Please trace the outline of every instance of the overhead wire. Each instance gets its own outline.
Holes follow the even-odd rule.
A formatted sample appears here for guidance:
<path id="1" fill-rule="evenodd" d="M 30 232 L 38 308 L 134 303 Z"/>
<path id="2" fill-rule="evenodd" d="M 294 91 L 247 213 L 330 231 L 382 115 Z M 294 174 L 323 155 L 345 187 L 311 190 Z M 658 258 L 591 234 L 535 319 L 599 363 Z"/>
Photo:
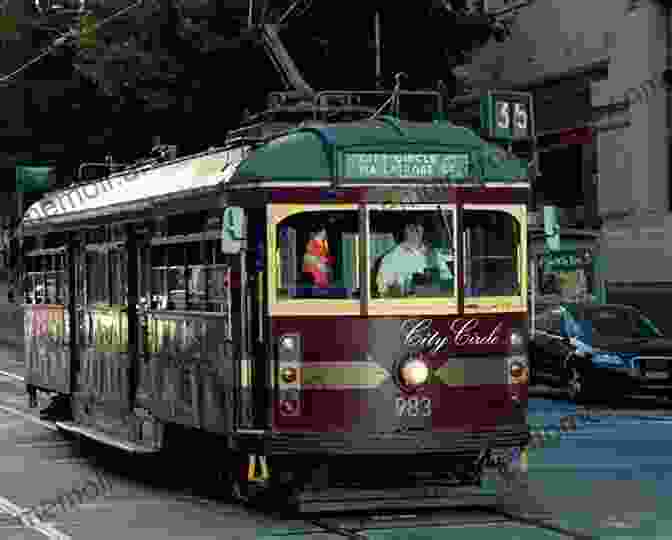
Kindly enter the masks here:
<path id="1" fill-rule="evenodd" d="M 50 54 L 57 48 L 65 44 L 70 39 L 79 36 L 82 31 L 73 28 L 63 33 L 53 40 L 50 46 L 48 47 L 38 55 L 20 66 L 9 74 L 0 77 L 0 86 L 12 80 L 15 76 L 24 71 L 37 62 L 46 56 Z M 145 0 L 138 0 L 132 4 L 116 12 L 99 22 L 93 25 L 92 30 L 95 30 L 112 20 L 141 5 Z"/>

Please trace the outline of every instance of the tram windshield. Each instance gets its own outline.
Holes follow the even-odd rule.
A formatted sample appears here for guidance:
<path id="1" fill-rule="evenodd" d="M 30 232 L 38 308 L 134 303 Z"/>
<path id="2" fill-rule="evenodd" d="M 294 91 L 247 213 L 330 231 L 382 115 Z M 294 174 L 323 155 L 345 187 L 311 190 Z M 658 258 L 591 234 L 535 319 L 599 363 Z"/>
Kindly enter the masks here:
<path id="1" fill-rule="evenodd" d="M 421 205 L 394 208 L 378 207 L 369 209 L 368 257 L 364 258 L 360 249 L 359 214 L 357 210 L 321 210 L 294 213 L 280 221 L 276 231 L 277 301 L 310 298 L 333 299 L 360 299 L 362 271 L 368 270 L 371 299 L 384 301 L 397 298 L 456 299 L 457 231 L 461 229 L 464 276 L 464 294 L 466 298 L 518 296 L 521 290 L 521 230 L 517 219 L 507 211 L 490 208 L 464 208 L 459 229 L 454 205 Z"/>
<path id="2" fill-rule="evenodd" d="M 359 238 L 358 215 L 357 210 L 345 210 L 341 211 L 326 211 L 304 212 L 287 217 L 278 226 L 277 244 L 278 248 L 276 266 L 279 272 L 278 279 L 278 299 L 301 298 L 333 298 L 337 299 L 358 298 L 360 294 L 359 257 Z"/>
<path id="3" fill-rule="evenodd" d="M 516 296 L 521 294 L 521 288 L 519 270 L 520 266 L 520 248 L 521 236 L 519 222 L 509 213 L 496 210 L 464 210 L 462 225 L 464 237 L 464 251 L 465 297 L 483 297 Z"/>
<path id="4" fill-rule="evenodd" d="M 394 209 L 370 210 L 370 269 L 372 298 L 428 297 L 432 298 L 451 297 L 455 296 L 455 210 L 445 208 L 419 209 Z"/>

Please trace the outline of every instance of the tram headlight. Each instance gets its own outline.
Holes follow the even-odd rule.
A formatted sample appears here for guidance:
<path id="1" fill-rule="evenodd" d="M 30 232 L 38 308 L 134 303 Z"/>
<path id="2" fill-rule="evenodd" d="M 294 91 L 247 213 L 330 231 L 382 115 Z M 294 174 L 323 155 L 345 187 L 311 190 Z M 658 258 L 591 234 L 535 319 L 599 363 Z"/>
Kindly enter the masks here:
<path id="1" fill-rule="evenodd" d="M 421 358 L 416 356 L 414 357 L 410 357 L 400 366 L 400 376 L 401 380 L 405 385 L 412 386 L 418 386 L 423 384 L 429 379 L 429 367 L 425 361 Z"/>
<path id="2" fill-rule="evenodd" d="M 515 330 L 511 332 L 511 334 L 510 339 L 512 348 L 517 349 L 518 349 L 522 348 L 524 341 L 523 335 L 519 332 Z"/>

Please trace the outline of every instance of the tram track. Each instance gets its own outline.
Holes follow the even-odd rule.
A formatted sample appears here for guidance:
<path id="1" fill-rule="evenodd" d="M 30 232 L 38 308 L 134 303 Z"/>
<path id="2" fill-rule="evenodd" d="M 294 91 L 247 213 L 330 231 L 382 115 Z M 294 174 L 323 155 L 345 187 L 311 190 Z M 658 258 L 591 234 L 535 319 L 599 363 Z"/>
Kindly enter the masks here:
<path id="1" fill-rule="evenodd" d="M 537 517 L 510 511 L 496 507 L 479 507 L 469 511 L 450 509 L 418 512 L 377 514 L 371 513 L 357 517 L 344 515 L 314 516 L 293 516 L 293 518 L 304 523 L 314 530 L 308 531 L 304 528 L 281 536 L 302 536 L 309 532 L 314 533 L 326 533 L 354 540 L 364 540 L 371 537 L 366 532 L 383 529 L 425 528 L 455 528 L 493 526 L 521 526 L 540 529 L 566 537 L 582 540 L 598 538 L 582 530 L 564 527 L 544 517 Z M 17 408 L 18 403 L 6 403 L 1 400 L 0 410 L 53 430 L 57 428 L 50 422 L 46 422 L 31 414 L 23 407 Z M 71 443 L 65 441 L 49 441 L 42 444 L 49 447 L 55 446 L 67 446 Z M 239 504 L 248 507 L 255 507 L 254 503 L 239 496 Z M 191 502 L 196 502 L 196 498 L 190 495 Z M 209 501 L 217 506 L 217 501 Z M 18 381 L 19 377 L 15 376 L 13 380 Z"/>
<path id="2" fill-rule="evenodd" d="M 368 532 L 381 529 L 462 528 L 498 526 L 520 526 L 538 529 L 557 534 L 563 537 L 581 540 L 591 540 L 599 538 L 582 530 L 569 528 L 550 522 L 546 519 L 519 514 L 494 507 L 479 507 L 467 510 L 444 509 L 420 514 L 373 514 L 357 517 L 314 517 L 304 518 L 304 522 L 325 532 L 353 540 L 365 540 L 369 538 Z M 297 536 L 307 532 L 295 531 Z"/>

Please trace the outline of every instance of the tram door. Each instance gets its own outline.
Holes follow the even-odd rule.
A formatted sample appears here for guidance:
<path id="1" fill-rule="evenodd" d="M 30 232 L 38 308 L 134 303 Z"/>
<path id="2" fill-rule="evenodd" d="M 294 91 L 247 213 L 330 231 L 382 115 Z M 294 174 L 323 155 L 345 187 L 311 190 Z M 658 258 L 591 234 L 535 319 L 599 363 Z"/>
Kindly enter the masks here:
<path id="1" fill-rule="evenodd" d="M 222 250 L 231 269 L 231 334 L 234 347 L 235 398 L 235 424 L 241 428 L 263 428 L 269 424 L 269 404 L 268 383 L 269 371 L 266 350 L 267 340 L 265 284 L 266 226 L 264 209 L 246 210 L 230 207 L 224 211 L 222 230 Z"/>
<path id="2" fill-rule="evenodd" d="M 74 282 L 73 309 L 77 334 L 76 350 L 73 355 L 75 369 L 73 375 L 76 380 L 75 403 L 74 409 L 76 422 L 119 435 L 125 434 L 124 417 L 130 407 L 133 367 L 134 340 L 129 340 L 129 314 L 128 303 L 129 283 L 128 250 L 134 246 L 128 242 L 128 229 L 121 225 L 113 224 L 86 231 L 80 235 L 81 239 L 73 243 L 73 272 Z"/>

